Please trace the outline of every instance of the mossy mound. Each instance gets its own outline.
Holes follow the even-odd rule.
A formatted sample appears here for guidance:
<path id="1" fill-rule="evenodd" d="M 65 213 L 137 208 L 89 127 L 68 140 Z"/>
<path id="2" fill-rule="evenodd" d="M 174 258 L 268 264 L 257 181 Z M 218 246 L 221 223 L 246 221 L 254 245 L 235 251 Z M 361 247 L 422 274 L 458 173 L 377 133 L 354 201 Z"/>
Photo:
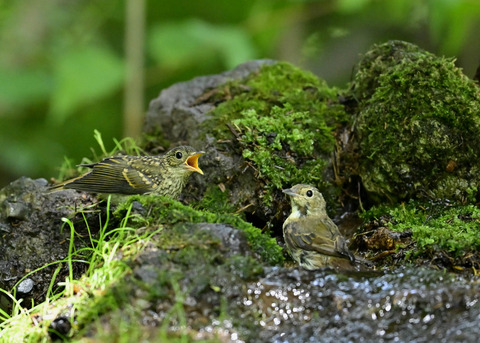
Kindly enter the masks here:
<path id="1" fill-rule="evenodd" d="M 480 89 L 454 65 L 454 60 L 436 56 L 408 43 L 393 41 L 373 47 L 360 62 L 351 89 L 358 102 L 358 110 L 355 120 L 354 131 L 358 138 L 360 151 L 359 174 L 366 189 L 378 202 L 388 198 L 392 202 L 404 199 L 415 198 L 448 199 L 464 203 L 477 201 L 480 178 L 480 162 L 478 155 L 480 144 Z"/>
<path id="2" fill-rule="evenodd" d="M 287 188 L 298 183 L 313 184 L 326 193 L 329 200 L 336 199 L 340 193 L 332 181 L 331 157 L 335 147 L 335 132 L 338 125 L 346 120 L 346 114 L 342 105 L 338 103 L 336 89 L 328 87 L 326 83 L 314 75 L 295 67 L 291 64 L 278 62 L 272 65 L 264 66 L 244 79 L 227 83 L 215 92 L 209 101 L 219 104 L 208 113 L 211 117 L 203 123 L 204 131 L 211 135 L 224 145 L 229 141 L 234 152 L 243 157 L 242 165 L 236 168 L 235 174 L 230 176 L 226 186 L 233 188 L 239 187 L 248 190 L 248 195 L 233 190 L 231 202 L 240 207 L 249 203 L 253 210 L 264 214 L 267 221 L 276 214 L 270 209 L 281 208 L 280 203 L 288 203 L 281 192 L 281 188 Z M 245 172 L 250 173 L 249 182 L 242 176 Z"/>
<path id="3" fill-rule="evenodd" d="M 115 342 L 119 340 L 132 341 L 142 338 L 147 341 L 190 341 L 189 337 L 226 318 L 234 320 L 235 325 L 242 327 L 251 325 L 251 317 L 242 318 L 238 313 L 245 313 L 242 304 L 247 281 L 256 280 L 265 273 L 263 263 L 253 257 L 242 231 L 222 224 L 176 222 L 163 230 L 158 230 L 144 247 L 124 259 L 128 266 L 129 272 L 107 289 L 96 301 L 89 299 L 91 303 L 85 311 L 78 313 L 76 320 L 84 326 L 82 331 L 78 335 L 94 336 L 100 341 Z M 212 329 L 211 333 L 204 336 L 204 342 L 216 342 L 217 333 Z M 136 244 L 132 244 L 131 252 L 138 248 Z M 108 325 L 97 326 L 99 321 Z M 179 327 L 188 329 L 179 332 Z M 125 333 L 125 327 L 130 329 Z"/>
<path id="4" fill-rule="evenodd" d="M 473 205 L 455 205 L 440 203 L 430 203 L 411 201 L 407 203 L 394 206 L 376 206 L 361 215 L 366 223 L 364 227 L 365 233 L 356 237 L 357 243 L 374 252 L 377 260 L 387 265 L 395 264 L 400 261 L 403 265 L 405 260 L 419 264 L 424 263 L 449 270 L 460 271 L 466 268 L 476 272 L 480 267 L 480 257 L 478 253 L 480 249 L 480 209 Z"/>
<path id="5" fill-rule="evenodd" d="M 246 238 L 253 252 L 259 256 L 262 261 L 272 265 L 283 263 L 283 256 L 281 247 L 277 245 L 276 240 L 262 233 L 260 229 L 256 228 L 243 220 L 238 216 L 228 213 L 218 213 L 196 210 L 177 201 L 164 197 L 152 195 L 147 195 L 130 197 L 127 201 L 119 205 L 115 212 L 116 218 L 123 218 L 126 214 L 133 202 L 138 202 L 134 208 L 138 208 L 139 213 L 130 220 L 133 227 L 152 226 L 168 227 L 180 223 L 184 224 L 193 223 L 221 223 L 225 225 L 230 225 L 245 232 Z M 181 242 L 168 241 L 174 245 Z"/>

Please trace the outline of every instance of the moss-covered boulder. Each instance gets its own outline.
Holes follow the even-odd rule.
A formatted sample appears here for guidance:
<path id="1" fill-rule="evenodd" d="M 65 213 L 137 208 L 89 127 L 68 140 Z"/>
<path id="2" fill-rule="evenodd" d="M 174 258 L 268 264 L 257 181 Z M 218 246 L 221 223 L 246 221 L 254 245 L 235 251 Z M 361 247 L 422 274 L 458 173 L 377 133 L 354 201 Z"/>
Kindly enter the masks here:
<path id="1" fill-rule="evenodd" d="M 275 228 L 283 221 L 289 205 L 281 191 L 297 183 L 308 183 L 319 187 L 326 195 L 329 204 L 334 204 L 340 193 L 335 182 L 331 159 L 335 148 L 335 132 L 339 123 L 346 121 L 346 114 L 342 105 L 337 102 L 337 89 L 328 87 L 323 80 L 290 64 L 270 61 L 252 61 L 232 71 L 209 78 L 204 77 L 173 86 L 161 93 L 158 99 L 152 101 L 147 118 L 145 131 L 152 136 L 159 132 L 171 142 L 186 142 L 207 151 L 200 161 L 205 175 L 184 193 L 189 200 L 198 200 L 207 195 L 209 206 L 215 207 L 227 203 L 237 210 L 245 212 L 248 219 L 260 227 L 274 223 Z M 219 188 L 224 195 L 218 193 Z"/>
<path id="2" fill-rule="evenodd" d="M 182 227 L 194 223 L 220 223 L 226 226 L 231 226 L 243 231 L 250 247 L 257 257 L 266 263 L 272 265 L 281 264 L 283 261 L 282 249 L 278 246 L 275 240 L 267 235 L 263 234 L 260 229 L 243 220 L 237 215 L 225 212 L 216 212 L 204 210 L 197 210 L 189 206 L 184 205 L 177 201 L 164 197 L 152 195 L 137 195 L 129 198 L 126 202 L 121 203 L 116 209 L 115 216 L 119 218 L 130 217 L 128 224 L 137 229 L 144 227 L 170 227 L 178 224 Z M 185 239 L 175 234 L 168 237 L 167 244 L 170 246 L 177 246 L 184 248 Z M 193 252 L 190 258 L 195 259 L 195 255 Z"/>
<path id="3" fill-rule="evenodd" d="M 430 203 L 411 200 L 407 203 L 392 205 L 382 205 L 373 207 L 369 210 L 362 213 L 364 224 L 362 228 L 363 233 L 355 236 L 355 245 L 364 250 L 368 250 L 375 260 L 378 266 L 382 265 L 391 267 L 411 263 L 452 271 L 461 271 L 466 270 L 477 274 L 480 266 L 480 209 L 474 205 L 454 205 L 446 203 Z"/>
<path id="4" fill-rule="evenodd" d="M 364 55 L 357 67 L 350 93 L 358 102 L 355 117 L 354 130 L 360 150 L 358 172 L 367 191 L 378 201 L 388 199 L 392 201 L 411 198 L 446 199 L 462 202 L 475 202 L 478 198 L 480 178 L 480 160 L 478 156 L 480 144 L 480 89 L 456 67 L 453 59 L 438 57 L 406 42 L 393 41 L 377 45 Z"/>
<path id="5" fill-rule="evenodd" d="M 85 328 L 78 336 L 93 336 L 104 342 L 126 341 L 131 342 L 137 338 L 141 341 L 152 342 L 183 341 L 177 337 L 181 335 L 185 341 L 194 332 L 205 332 L 202 342 L 217 342 L 215 332 L 206 333 L 205 327 L 219 325 L 223 318 L 233 318 L 236 326 L 245 327 L 251 326 L 253 318 L 246 312 L 242 302 L 247 283 L 257 281 L 264 273 L 264 265 L 254 258 L 245 241 L 245 237 L 242 231 L 224 224 L 197 223 L 176 223 L 165 230 L 161 230 L 152 236 L 152 240 L 132 257 L 125 259 L 130 271 L 114 284 L 86 310 L 79 313 L 76 321 Z M 180 327 L 188 327 L 188 331 L 179 332 Z M 109 323 L 99 328 L 98 322 Z M 125 333 L 125 326 L 130 329 Z"/>

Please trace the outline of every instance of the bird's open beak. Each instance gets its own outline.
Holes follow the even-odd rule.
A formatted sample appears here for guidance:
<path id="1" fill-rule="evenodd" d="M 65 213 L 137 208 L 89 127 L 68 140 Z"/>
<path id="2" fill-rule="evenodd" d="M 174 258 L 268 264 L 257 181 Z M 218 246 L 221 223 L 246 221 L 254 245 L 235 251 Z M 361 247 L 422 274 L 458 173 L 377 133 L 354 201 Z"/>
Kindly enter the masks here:
<path id="1" fill-rule="evenodd" d="M 202 170 L 200 169 L 198 165 L 198 161 L 199 157 L 205 153 L 204 151 L 201 151 L 191 156 L 186 159 L 185 164 L 187 169 L 193 171 L 193 172 L 197 172 L 203 175 L 204 174 Z"/>
<path id="2" fill-rule="evenodd" d="M 286 189 L 282 190 L 282 192 L 290 196 L 298 196 L 298 193 L 297 193 L 291 189 Z"/>

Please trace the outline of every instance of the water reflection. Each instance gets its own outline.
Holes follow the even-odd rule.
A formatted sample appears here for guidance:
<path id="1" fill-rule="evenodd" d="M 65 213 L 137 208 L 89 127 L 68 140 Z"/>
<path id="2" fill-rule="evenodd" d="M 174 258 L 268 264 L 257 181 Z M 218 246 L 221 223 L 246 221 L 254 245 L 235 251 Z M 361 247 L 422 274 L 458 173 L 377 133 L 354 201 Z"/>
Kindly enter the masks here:
<path id="1" fill-rule="evenodd" d="M 309 272 L 298 269 L 271 268 L 260 281 L 249 283 L 242 304 L 255 309 L 259 317 L 257 324 L 263 328 L 255 341 L 292 342 L 380 342 L 395 341 L 399 342 L 426 341 L 421 337 L 429 337 L 428 341 L 443 342 L 476 342 L 480 336 L 480 310 L 478 303 L 480 296 L 480 285 L 475 281 L 433 270 L 418 268 L 413 268 L 383 273 L 353 273 L 346 275 L 325 271 Z"/>

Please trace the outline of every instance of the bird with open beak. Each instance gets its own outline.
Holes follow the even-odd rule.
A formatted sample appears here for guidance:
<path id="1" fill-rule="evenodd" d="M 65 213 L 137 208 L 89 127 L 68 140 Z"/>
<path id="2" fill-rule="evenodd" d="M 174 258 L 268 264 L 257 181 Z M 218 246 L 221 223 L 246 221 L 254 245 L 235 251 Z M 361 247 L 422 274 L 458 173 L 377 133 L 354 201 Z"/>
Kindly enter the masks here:
<path id="1" fill-rule="evenodd" d="M 203 174 L 198 164 L 198 159 L 205 152 L 196 150 L 189 146 L 180 146 L 170 150 L 161 156 L 120 156 L 108 157 L 96 163 L 81 165 L 93 169 L 86 174 L 53 186 L 49 190 L 57 190 L 66 188 L 97 193 L 130 195 L 147 193 L 167 196 L 173 198 L 178 198 L 192 173 L 196 172 Z"/>

